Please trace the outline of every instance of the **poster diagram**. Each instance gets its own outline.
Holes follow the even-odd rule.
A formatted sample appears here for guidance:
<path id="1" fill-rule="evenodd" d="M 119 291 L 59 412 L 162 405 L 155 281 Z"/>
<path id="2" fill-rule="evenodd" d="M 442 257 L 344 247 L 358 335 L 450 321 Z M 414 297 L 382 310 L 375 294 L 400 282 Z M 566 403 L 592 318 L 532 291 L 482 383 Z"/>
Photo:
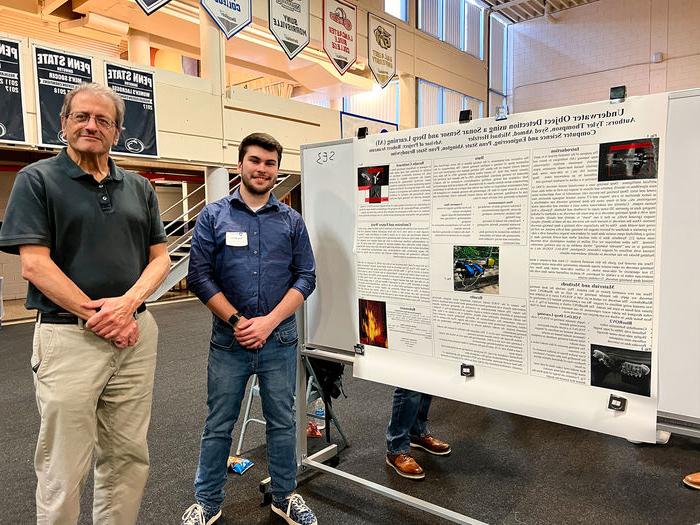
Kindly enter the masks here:
<path id="1" fill-rule="evenodd" d="M 598 176 L 599 182 L 612 181 L 657 178 L 659 138 L 648 138 L 601 144 Z"/>
<path id="2" fill-rule="evenodd" d="M 362 344 L 375 346 L 384 348 L 388 348 L 387 332 L 386 309 L 386 302 L 361 299 L 359 299 L 359 316 L 360 322 L 359 326 L 360 334 L 360 341 Z"/>
<path id="3" fill-rule="evenodd" d="M 377 203 L 388 202 L 389 198 L 389 165 L 366 167 L 358 169 L 358 189 L 364 202 L 369 203 Z"/>

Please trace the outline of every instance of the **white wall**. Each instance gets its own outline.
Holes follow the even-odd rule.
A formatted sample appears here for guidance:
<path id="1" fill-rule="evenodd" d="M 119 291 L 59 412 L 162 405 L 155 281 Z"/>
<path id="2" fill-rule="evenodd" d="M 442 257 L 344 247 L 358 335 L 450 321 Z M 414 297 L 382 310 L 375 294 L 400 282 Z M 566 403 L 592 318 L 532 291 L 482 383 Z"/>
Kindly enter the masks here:
<path id="1" fill-rule="evenodd" d="M 593 3 L 555 13 L 556 20 L 548 21 L 543 17 L 510 26 L 509 37 L 512 43 L 512 104 L 514 112 L 520 112 L 587 102 L 609 98 L 609 87 L 626 84 L 629 96 L 700 87 L 700 0 L 600 0 Z M 651 55 L 656 52 L 663 53 L 663 61 L 657 64 L 651 63 Z"/>

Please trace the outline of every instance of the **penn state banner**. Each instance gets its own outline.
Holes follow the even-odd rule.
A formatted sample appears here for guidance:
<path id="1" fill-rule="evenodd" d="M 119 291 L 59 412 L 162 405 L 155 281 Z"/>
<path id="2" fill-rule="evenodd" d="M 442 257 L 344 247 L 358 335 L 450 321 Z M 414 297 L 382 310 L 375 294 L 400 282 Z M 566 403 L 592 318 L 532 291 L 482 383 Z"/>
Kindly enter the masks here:
<path id="1" fill-rule="evenodd" d="M 92 82 L 92 58 L 85 56 L 47 48 L 34 45 L 34 63 L 38 116 L 37 121 L 39 130 L 38 137 L 39 145 L 51 147 L 62 146 L 67 144 L 61 128 L 60 113 L 65 95 L 75 87 L 84 82 Z"/>
<path id="2" fill-rule="evenodd" d="M 357 58 L 357 11 L 355 6 L 338 0 L 323 0 L 323 44 L 324 50 L 338 72 L 342 75 L 350 68 Z"/>
<path id="3" fill-rule="evenodd" d="M 20 50 L 20 42 L 15 40 L 0 38 L 0 142 L 26 143 L 22 84 Z"/>
<path id="4" fill-rule="evenodd" d="M 147 15 L 151 14 L 171 1 L 169 0 L 136 0 L 136 2 Z"/>
<path id="5" fill-rule="evenodd" d="M 155 100 L 154 77 L 153 72 L 126 67 L 121 65 L 105 62 L 105 78 L 106 84 L 122 97 L 125 103 L 125 114 L 124 123 L 117 145 L 112 147 L 112 152 L 128 155 L 158 157 L 156 114 L 155 116 Z"/>
<path id="6" fill-rule="evenodd" d="M 310 43 L 310 17 L 309 0 L 269 0 L 269 29 L 291 61 L 302 50 Z"/>
<path id="7" fill-rule="evenodd" d="M 396 25 L 386 21 L 368 12 L 368 64 L 378 84 L 383 88 L 392 80 L 396 72 Z"/>
<path id="8" fill-rule="evenodd" d="M 245 27 L 252 22 L 252 0 L 201 0 L 201 5 L 210 16 L 225 35 L 229 39 Z"/>

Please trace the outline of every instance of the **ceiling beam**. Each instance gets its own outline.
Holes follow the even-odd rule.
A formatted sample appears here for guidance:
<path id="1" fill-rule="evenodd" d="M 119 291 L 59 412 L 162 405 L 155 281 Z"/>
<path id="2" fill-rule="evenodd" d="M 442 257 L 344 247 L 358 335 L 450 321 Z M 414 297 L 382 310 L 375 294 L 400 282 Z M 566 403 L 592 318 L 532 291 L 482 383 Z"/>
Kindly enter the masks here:
<path id="1" fill-rule="evenodd" d="M 18 11 L 24 13 L 39 14 L 39 9 L 38 2 L 35 0 L 3 0 L 0 6 L 0 10 L 6 8 L 14 11 Z"/>
<path id="2" fill-rule="evenodd" d="M 502 3 L 493 7 L 493 11 L 497 12 L 505 9 L 509 9 L 520 4 L 530 1 L 528 0 L 510 0 L 510 1 Z"/>
<path id="3" fill-rule="evenodd" d="M 43 0 L 41 8 L 41 12 L 45 15 L 49 15 L 64 5 L 68 0 Z"/>

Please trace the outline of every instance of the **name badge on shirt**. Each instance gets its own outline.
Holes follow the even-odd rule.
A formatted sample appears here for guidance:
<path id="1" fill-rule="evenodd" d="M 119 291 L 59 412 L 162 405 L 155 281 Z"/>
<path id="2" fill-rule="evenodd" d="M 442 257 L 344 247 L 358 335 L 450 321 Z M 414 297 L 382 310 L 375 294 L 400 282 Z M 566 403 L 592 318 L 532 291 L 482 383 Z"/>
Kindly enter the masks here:
<path id="1" fill-rule="evenodd" d="M 226 232 L 226 245 L 229 246 L 240 247 L 244 247 L 248 245 L 247 232 Z"/>

